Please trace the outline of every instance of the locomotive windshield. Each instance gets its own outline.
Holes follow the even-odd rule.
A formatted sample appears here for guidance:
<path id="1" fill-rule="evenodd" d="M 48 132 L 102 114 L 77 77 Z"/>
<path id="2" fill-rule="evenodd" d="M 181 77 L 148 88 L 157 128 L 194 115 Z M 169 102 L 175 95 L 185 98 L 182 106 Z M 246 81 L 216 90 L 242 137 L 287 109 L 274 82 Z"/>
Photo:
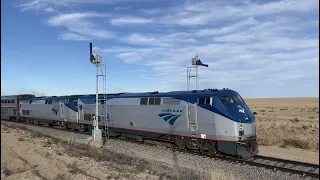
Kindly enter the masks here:
<path id="1" fill-rule="evenodd" d="M 233 95 L 233 99 L 236 101 L 234 102 L 242 102 L 244 100 L 238 95 L 234 96 Z"/>
<path id="2" fill-rule="evenodd" d="M 243 98 L 242 100 L 241 96 L 237 95 L 233 96 L 228 96 L 220 97 L 220 98 L 224 105 L 225 104 L 231 104 L 237 102 L 243 102 Z"/>
<path id="3" fill-rule="evenodd" d="M 220 98 L 224 105 L 225 104 L 230 104 L 234 103 L 234 101 L 232 97 L 228 96 L 225 96 Z"/>

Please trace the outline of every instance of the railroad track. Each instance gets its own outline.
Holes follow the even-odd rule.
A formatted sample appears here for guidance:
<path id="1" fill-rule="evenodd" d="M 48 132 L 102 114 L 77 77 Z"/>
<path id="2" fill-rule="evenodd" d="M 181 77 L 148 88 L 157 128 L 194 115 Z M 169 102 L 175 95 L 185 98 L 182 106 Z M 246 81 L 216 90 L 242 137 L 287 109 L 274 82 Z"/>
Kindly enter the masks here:
<path id="1" fill-rule="evenodd" d="M 251 160 L 245 162 L 251 163 L 254 165 L 261 164 L 263 168 L 264 167 L 269 166 L 266 168 L 288 172 L 296 174 L 299 174 L 303 176 L 307 176 L 317 178 L 319 178 L 319 165 L 317 164 L 307 163 L 298 161 L 294 161 L 285 159 L 270 157 L 258 155 Z"/>
<path id="2" fill-rule="evenodd" d="M 307 163 L 298 161 L 294 161 L 285 159 L 270 157 L 258 155 L 249 159 L 239 159 L 229 156 L 220 155 L 216 155 L 209 158 L 215 158 L 226 161 L 235 163 L 239 163 L 246 164 L 252 166 L 261 167 L 272 170 L 277 171 L 288 172 L 288 173 L 301 175 L 303 177 L 310 177 L 319 179 L 319 165 L 317 164 Z M 138 143 L 146 145 L 163 147 L 172 150 L 195 155 L 204 157 L 208 157 L 201 154 L 200 152 L 192 150 L 180 150 L 178 149 L 170 143 L 166 142 L 149 140 L 145 140 L 145 142 L 140 142 L 135 140 L 127 139 L 120 139 L 130 142 Z M 28 124 L 19 122 L 12 122 L 14 123 L 22 124 L 27 125 L 37 126 L 39 125 Z M 75 131 L 58 128 L 54 128 L 56 129 L 66 131 L 70 131 L 74 132 Z M 80 133 L 89 135 L 92 133 L 78 132 L 76 133 Z M 13 121 L 4 120 L 0 120 L 3 121 L 11 122 Z M 47 128 L 51 128 L 53 127 L 40 126 Z M 114 139 L 119 139 L 118 137 Z"/>
<path id="3" fill-rule="evenodd" d="M 275 171 L 279 171 L 300 175 L 303 177 L 309 177 L 319 179 L 319 166 L 318 164 L 308 163 L 303 162 L 284 159 L 257 155 L 256 156 L 249 159 L 239 159 L 229 156 L 220 155 L 216 155 L 209 158 L 217 158 L 217 159 L 235 163 L 239 163 L 246 164 L 252 166 L 261 167 Z M 179 151 L 185 153 L 190 153 L 195 155 L 207 157 L 198 152 L 199 151 L 181 150 L 176 149 L 178 148 L 166 147 L 169 148 L 176 150 L 174 151 Z"/>

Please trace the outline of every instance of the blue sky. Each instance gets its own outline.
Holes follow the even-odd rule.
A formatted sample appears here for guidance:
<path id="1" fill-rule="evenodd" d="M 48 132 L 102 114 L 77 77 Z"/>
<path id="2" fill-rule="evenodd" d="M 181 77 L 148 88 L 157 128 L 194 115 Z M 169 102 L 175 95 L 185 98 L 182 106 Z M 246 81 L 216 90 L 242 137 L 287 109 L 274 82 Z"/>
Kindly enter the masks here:
<path id="1" fill-rule="evenodd" d="M 319 89 L 319 0 L 249 1 L 226 0 L 214 1 L 187 1 L 179 0 L 169 1 L 141 0 L 7 0 L 2 2 L 1 94 L 35 93 L 37 95 L 61 95 L 95 93 L 95 67 L 89 63 L 89 42 L 93 42 L 93 52 L 101 54 L 108 71 L 108 92 L 133 92 L 186 90 L 186 69 L 197 52 L 202 62 L 209 64 L 209 68 L 199 68 L 200 89 L 225 87 L 236 90 L 244 97 L 318 97 Z"/>

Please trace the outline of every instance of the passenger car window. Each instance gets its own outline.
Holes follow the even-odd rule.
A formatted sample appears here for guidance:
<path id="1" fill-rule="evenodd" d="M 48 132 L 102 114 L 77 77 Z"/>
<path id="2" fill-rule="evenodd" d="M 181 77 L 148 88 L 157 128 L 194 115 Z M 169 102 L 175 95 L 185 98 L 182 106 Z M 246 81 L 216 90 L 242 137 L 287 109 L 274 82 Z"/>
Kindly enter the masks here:
<path id="1" fill-rule="evenodd" d="M 220 97 L 220 98 L 224 105 L 225 104 L 230 104 L 234 103 L 234 101 L 232 97 L 226 96 L 224 97 Z"/>

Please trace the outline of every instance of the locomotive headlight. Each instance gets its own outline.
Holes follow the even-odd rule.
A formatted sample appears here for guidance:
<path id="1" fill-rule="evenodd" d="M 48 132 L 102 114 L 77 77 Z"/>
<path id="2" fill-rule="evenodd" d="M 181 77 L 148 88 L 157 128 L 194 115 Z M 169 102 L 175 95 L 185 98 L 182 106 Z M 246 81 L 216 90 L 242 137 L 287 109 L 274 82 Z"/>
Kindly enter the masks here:
<path id="1" fill-rule="evenodd" d="M 239 126 L 241 130 L 243 127 L 242 125 Z"/>
<path id="2" fill-rule="evenodd" d="M 245 120 L 249 120 L 249 117 L 247 116 L 246 115 Z"/>

